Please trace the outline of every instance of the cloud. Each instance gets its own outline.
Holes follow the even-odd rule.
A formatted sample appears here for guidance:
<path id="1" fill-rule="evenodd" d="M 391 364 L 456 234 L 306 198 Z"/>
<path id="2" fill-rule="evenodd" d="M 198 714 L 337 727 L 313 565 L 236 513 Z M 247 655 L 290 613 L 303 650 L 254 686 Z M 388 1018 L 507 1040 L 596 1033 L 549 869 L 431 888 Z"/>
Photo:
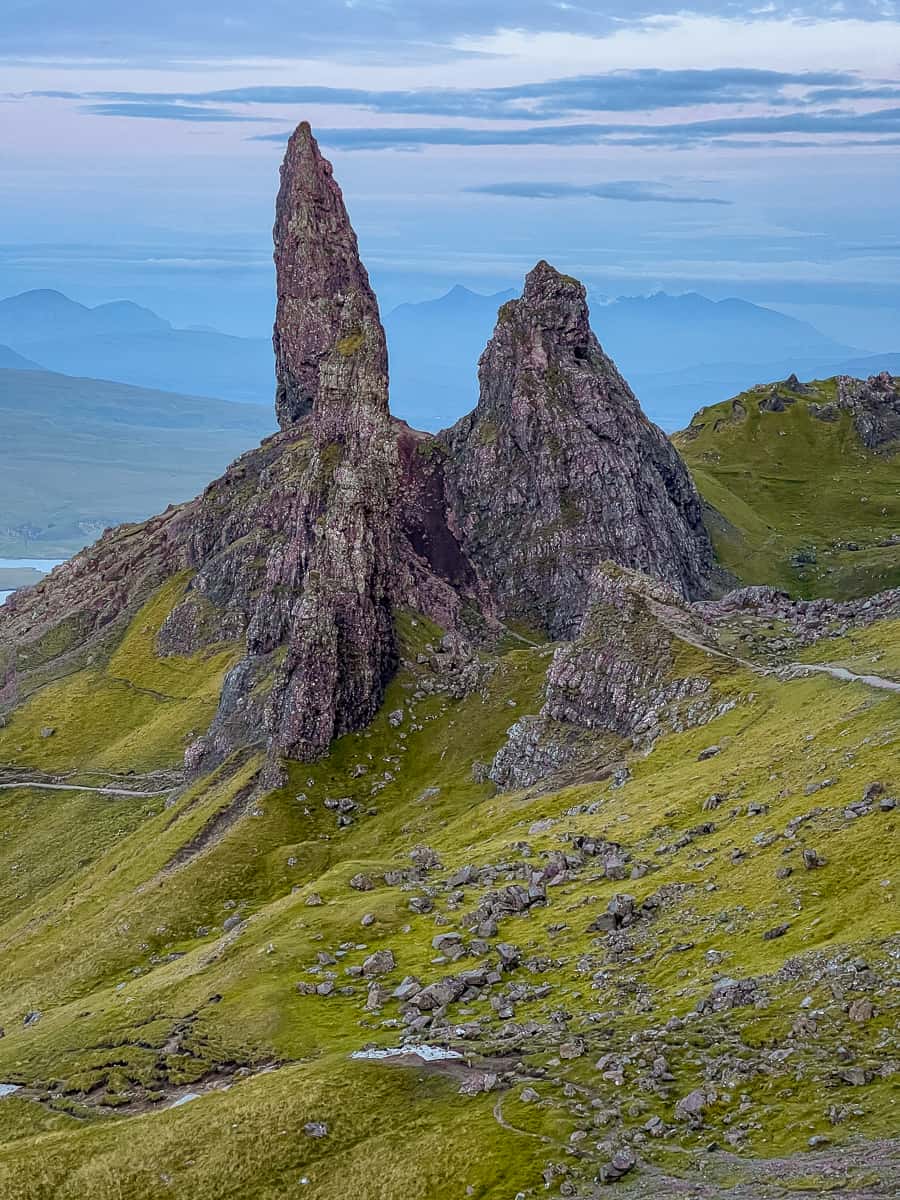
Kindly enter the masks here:
<path id="1" fill-rule="evenodd" d="M 636 112 L 714 104 L 722 105 L 780 100 L 786 88 L 799 88 L 853 95 L 854 77 L 842 72 L 784 72 L 754 69 L 726 68 L 702 70 L 667 70 L 645 69 L 574 77 L 502 87 L 383 90 L 313 86 L 250 86 L 209 91 L 68 93 L 56 91 L 37 93 L 43 97 L 79 99 L 95 102 L 89 111 L 102 113 L 99 104 L 128 103 L 134 107 L 131 115 L 142 116 L 141 107 L 162 104 L 235 104 L 308 106 L 313 105 L 348 106 L 385 114 L 491 119 L 557 120 L 583 112 Z"/>
<path id="2" fill-rule="evenodd" d="M 451 3 L 417 0 L 387 3 L 382 0 L 354 0 L 354 4 L 323 0 L 305 0 L 300 18 L 281 0 L 211 0 L 158 0 L 141 5 L 95 0 L 32 0 L 7 5 L 3 15 L 3 50 L 6 55 L 58 55 L 96 57 L 99 48 L 107 57 L 141 62 L 158 61 L 162 53 L 181 58 L 275 55 L 316 56 L 335 53 L 355 59 L 389 57 L 395 62 L 415 51 L 420 59 L 439 61 L 468 52 L 461 39 L 471 40 L 477 53 L 504 53 L 512 29 L 519 37 L 576 34 L 592 40 L 615 37 L 624 29 L 659 29 L 660 20 L 683 21 L 684 0 L 592 0 L 588 3 L 550 3 L 546 0 L 455 0 Z M 804 18 L 822 24 L 822 0 L 776 0 L 753 13 L 739 0 L 692 0 L 690 17 L 697 19 L 740 19 L 744 25 L 771 25 Z M 864 25 L 884 20 L 884 6 L 861 0 L 844 0 L 840 17 Z"/>
<path id="3" fill-rule="evenodd" d="M 139 103 L 123 102 L 110 102 L 98 103 L 85 106 L 85 111 L 93 115 L 113 117 L 137 118 L 208 123 L 258 122 L 266 119 L 224 109 L 191 104 L 143 101 Z"/>
<path id="4" fill-rule="evenodd" d="M 762 135 L 769 138 L 798 134 L 823 137 L 834 135 L 868 135 L 900 133 L 900 111 L 899 107 L 863 113 L 800 113 L 723 117 L 696 121 L 647 124 L 623 123 L 572 123 L 560 125 L 537 125 L 515 128 L 416 127 L 319 129 L 316 134 L 324 145 L 345 150 L 417 149 L 430 146 L 470 146 L 590 145 L 608 142 L 631 146 L 686 145 L 748 135 Z M 285 142 L 290 133 L 260 134 L 250 140 Z"/>
<path id="5" fill-rule="evenodd" d="M 647 203 L 727 205 L 732 201 L 718 198 L 679 194 L 670 190 L 667 185 L 625 180 L 583 185 L 577 185 L 554 181 L 534 182 L 502 182 L 467 188 L 466 191 L 486 195 L 534 200 L 555 200 L 571 198 L 586 198 Z"/>

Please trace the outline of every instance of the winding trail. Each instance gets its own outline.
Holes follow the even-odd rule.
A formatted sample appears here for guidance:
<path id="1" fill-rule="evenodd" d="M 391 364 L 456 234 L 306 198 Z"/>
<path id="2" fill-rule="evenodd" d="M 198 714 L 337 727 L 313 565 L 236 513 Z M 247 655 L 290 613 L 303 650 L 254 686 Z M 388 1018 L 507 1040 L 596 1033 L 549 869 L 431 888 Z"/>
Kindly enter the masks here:
<path id="1" fill-rule="evenodd" d="M 789 671 L 797 675 L 815 673 L 826 674 L 841 682 L 858 683 L 875 689 L 896 692 L 900 692 L 900 682 L 873 674 L 857 674 L 844 667 L 831 664 L 814 664 L 797 662 L 787 663 L 780 667 L 752 662 L 733 653 L 710 645 L 693 636 L 682 628 L 669 625 L 670 631 L 682 641 L 712 656 L 728 660 L 761 675 L 770 675 L 785 671 Z"/>
<path id="2" fill-rule="evenodd" d="M 107 787 L 93 787 L 68 784 L 57 784 L 38 781 L 23 780 L 18 782 L 8 783 L 0 783 L 0 790 L 9 790 L 29 788 L 39 790 L 50 790 L 74 792 L 90 792 L 102 795 L 138 798 L 149 798 L 167 796 L 178 789 L 171 788 L 155 791 L 141 791 Z"/>
<path id="3" fill-rule="evenodd" d="M 510 1132 L 537 1140 L 544 1144 L 554 1144 L 554 1139 L 548 1136 L 519 1128 L 509 1123 L 504 1117 L 502 1108 L 503 1096 L 501 1095 L 497 1100 L 493 1108 L 493 1116 L 495 1120 L 501 1127 Z"/>
<path id="4" fill-rule="evenodd" d="M 876 689 L 896 692 L 900 692 L 900 682 L 872 674 L 860 675 L 842 667 L 829 664 L 815 664 L 793 663 L 788 665 L 788 669 L 800 673 L 822 673 L 844 682 L 860 683 Z"/>

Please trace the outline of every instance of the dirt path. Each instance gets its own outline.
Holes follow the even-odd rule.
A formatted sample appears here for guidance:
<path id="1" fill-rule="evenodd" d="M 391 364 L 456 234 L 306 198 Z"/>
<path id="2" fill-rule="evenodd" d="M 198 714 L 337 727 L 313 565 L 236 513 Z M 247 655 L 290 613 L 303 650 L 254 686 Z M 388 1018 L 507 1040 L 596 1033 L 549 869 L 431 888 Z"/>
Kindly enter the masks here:
<path id="1" fill-rule="evenodd" d="M 151 798 L 169 795 L 178 789 L 172 788 L 156 791 L 140 791 L 109 787 L 93 787 L 70 784 L 58 784 L 39 781 L 23 780 L 10 783 L 0 783 L 0 790 L 8 790 L 30 788 L 30 789 L 75 792 L 89 792 L 102 795 L 138 798 Z"/>
<path id="2" fill-rule="evenodd" d="M 493 1109 L 493 1115 L 496 1122 L 504 1129 L 515 1134 L 532 1138 L 537 1140 L 545 1144 L 554 1144 L 553 1139 L 546 1135 L 540 1134 L 513 1126 L 505 1119 L 502 1109 L 503 1099 L 502 1095 L 498 1097 Z"/>
<path id="3" fill-rule="evenodd" d="M 829 664 L 815 664 L 793 663 L 788 665 L 787 669 L 800 673 L 823 673 L 843 682 L 860 683 L 875 689 L 900 692 L 900 682 L 872 674 L 860 675 L 842 667 Z"/>

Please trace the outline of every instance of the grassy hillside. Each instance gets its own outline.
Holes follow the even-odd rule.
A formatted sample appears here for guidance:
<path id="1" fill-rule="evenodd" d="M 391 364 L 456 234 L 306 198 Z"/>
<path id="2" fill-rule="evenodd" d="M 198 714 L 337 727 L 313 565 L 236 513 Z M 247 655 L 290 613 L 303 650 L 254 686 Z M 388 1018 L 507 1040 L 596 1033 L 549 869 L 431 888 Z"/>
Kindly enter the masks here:
<path id="1" fill-rule="evenodd" d="M 900 584 L 900 542 L 888 544 L 900 531 L 900 443 L 881 453 L 869 452 L 860 442 L 849 413 L 843 412 L 835 422 L 816 419 L 811 406 L 832 404 L 837 396 L 835 379 L 812 383 L 808 394 L 796 395 L 780 384 L 774 390 L 787 402 L 782 412 L 759 407 L 772 395 L 772 385 L 753 389 L 731 401 L 700 410 L 687 429 L 673 438 L 710 509 L 708 524 L 720 562 L 742 582 L 774 584 L 797 596 L 842 598 L 868 594 Z"/>
<path id="2" fill-rule="evenodd" d="M 197 494 L 237 456 L 273 430 L 269 412 L 253 406 L 152 391 L 99 380 L 74 378 L 42 371 L 0 370 L 0 557 L 66 557 L 94 539 L 108 526 L 142 518 Z"/>
<path id="3" fill-rule="evenodd" d="M 625 1146 L 641 1161 L 618 1195 L 674 1196 L 674 1176 L 703 1177 L 723 1190 L 740 1182 L 757 1198 L 857 1185 L 856 1196 L 890 1195 L 884 1164 L 860 1165 L 857 1141 L 896 1133 L 890 1064 L 896 1057 L 896 997 L 885 984 L 896 917 L 896 811 L 878 807 L 852 820 L 845 811 L 875 779 L 896 795 L 900 696 L 822 676 L 789 679 L 721 657 L 746 624 L 723 632 L 719 655 L 685 640 L 675 658 L 711 680 L 711 724 L 661 736 L 649 752 L 624 751 L 620 770 L 499 794 L 483 774 L 513 721 L 539 710 L 553 646 L 523 646 L 483 656 L 481 685 L 463 700 L 441 687 L 431 650 L 441 632 L 410 613 L 399 619 L 404 665 L 371 729 L 341 739 L 317 765 L 287 764 L 287 781 L 274 791 L 252 790 L 259 760 L 244 753 L 176 792 L 135 798 L 26 786 L 70 771 L 72 786 L 121 781 L 175 768 L 185 741 L 209 719 L 209 701 L 238 648 L 225 646 L 190 660 L 157 658 L 154 636 L 187 582 L 180 577 L 154 595 L 107 658 L 37 691 L 0 731 L 0 761 L 17 769 L 19 786 L 0 792 L 0 1080 L 22 1088 L 0 1101 L 0 1196 L 5 1200 L 112 1200 L 310 1197 L 316 1200 L 533 1196 L 551 1194 L 590 1195 L 594 1174 Z M 394 991 L 408 975 L 426 985 L 479 967 L 497 971 L 495 981 L 447 1004 L 448 1028 L 431 1036 L 464 1056 L 442 1064 L 351 1059 L 364 1046 L 399 1047 L 406 1036 Z M 573 856 L 545 900 L 473 934 L 465 916 L 532 870 L 550 878 L 561 853 Z M 835 646 L 845 661 L 862 662 L 875 644 L 900 663 L 896 621 Z M 595 923 L 623 893 L 633 898 L 636 920 L 611 934 Z M 760 1161 L 788 1155 L 770 1192 Z M 618 848 L 591 858 L 576 852 L 584 837 Z M 690 1116 L 681 1102 L 701 1088 L 703 1111 Z M 369 973 L 373 951 L 391 951 L 376 976 Z M 802 851 L 813 849 L 823 865 L 805 870 Z"/>

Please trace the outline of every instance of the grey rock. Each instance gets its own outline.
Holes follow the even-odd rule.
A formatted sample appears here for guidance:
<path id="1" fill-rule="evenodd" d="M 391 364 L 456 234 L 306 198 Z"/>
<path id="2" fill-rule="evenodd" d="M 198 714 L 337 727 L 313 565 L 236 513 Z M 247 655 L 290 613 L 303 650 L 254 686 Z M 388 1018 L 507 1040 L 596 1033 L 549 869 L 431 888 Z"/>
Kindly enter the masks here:
<path id="1" fill-rule="evenodd" d="M 388 974 L 396 968 L 396 962 L 394 954 L 390 949 L 378 950 L 366 958 L 362 965 L 364 976 L 373 977 Z"/>

